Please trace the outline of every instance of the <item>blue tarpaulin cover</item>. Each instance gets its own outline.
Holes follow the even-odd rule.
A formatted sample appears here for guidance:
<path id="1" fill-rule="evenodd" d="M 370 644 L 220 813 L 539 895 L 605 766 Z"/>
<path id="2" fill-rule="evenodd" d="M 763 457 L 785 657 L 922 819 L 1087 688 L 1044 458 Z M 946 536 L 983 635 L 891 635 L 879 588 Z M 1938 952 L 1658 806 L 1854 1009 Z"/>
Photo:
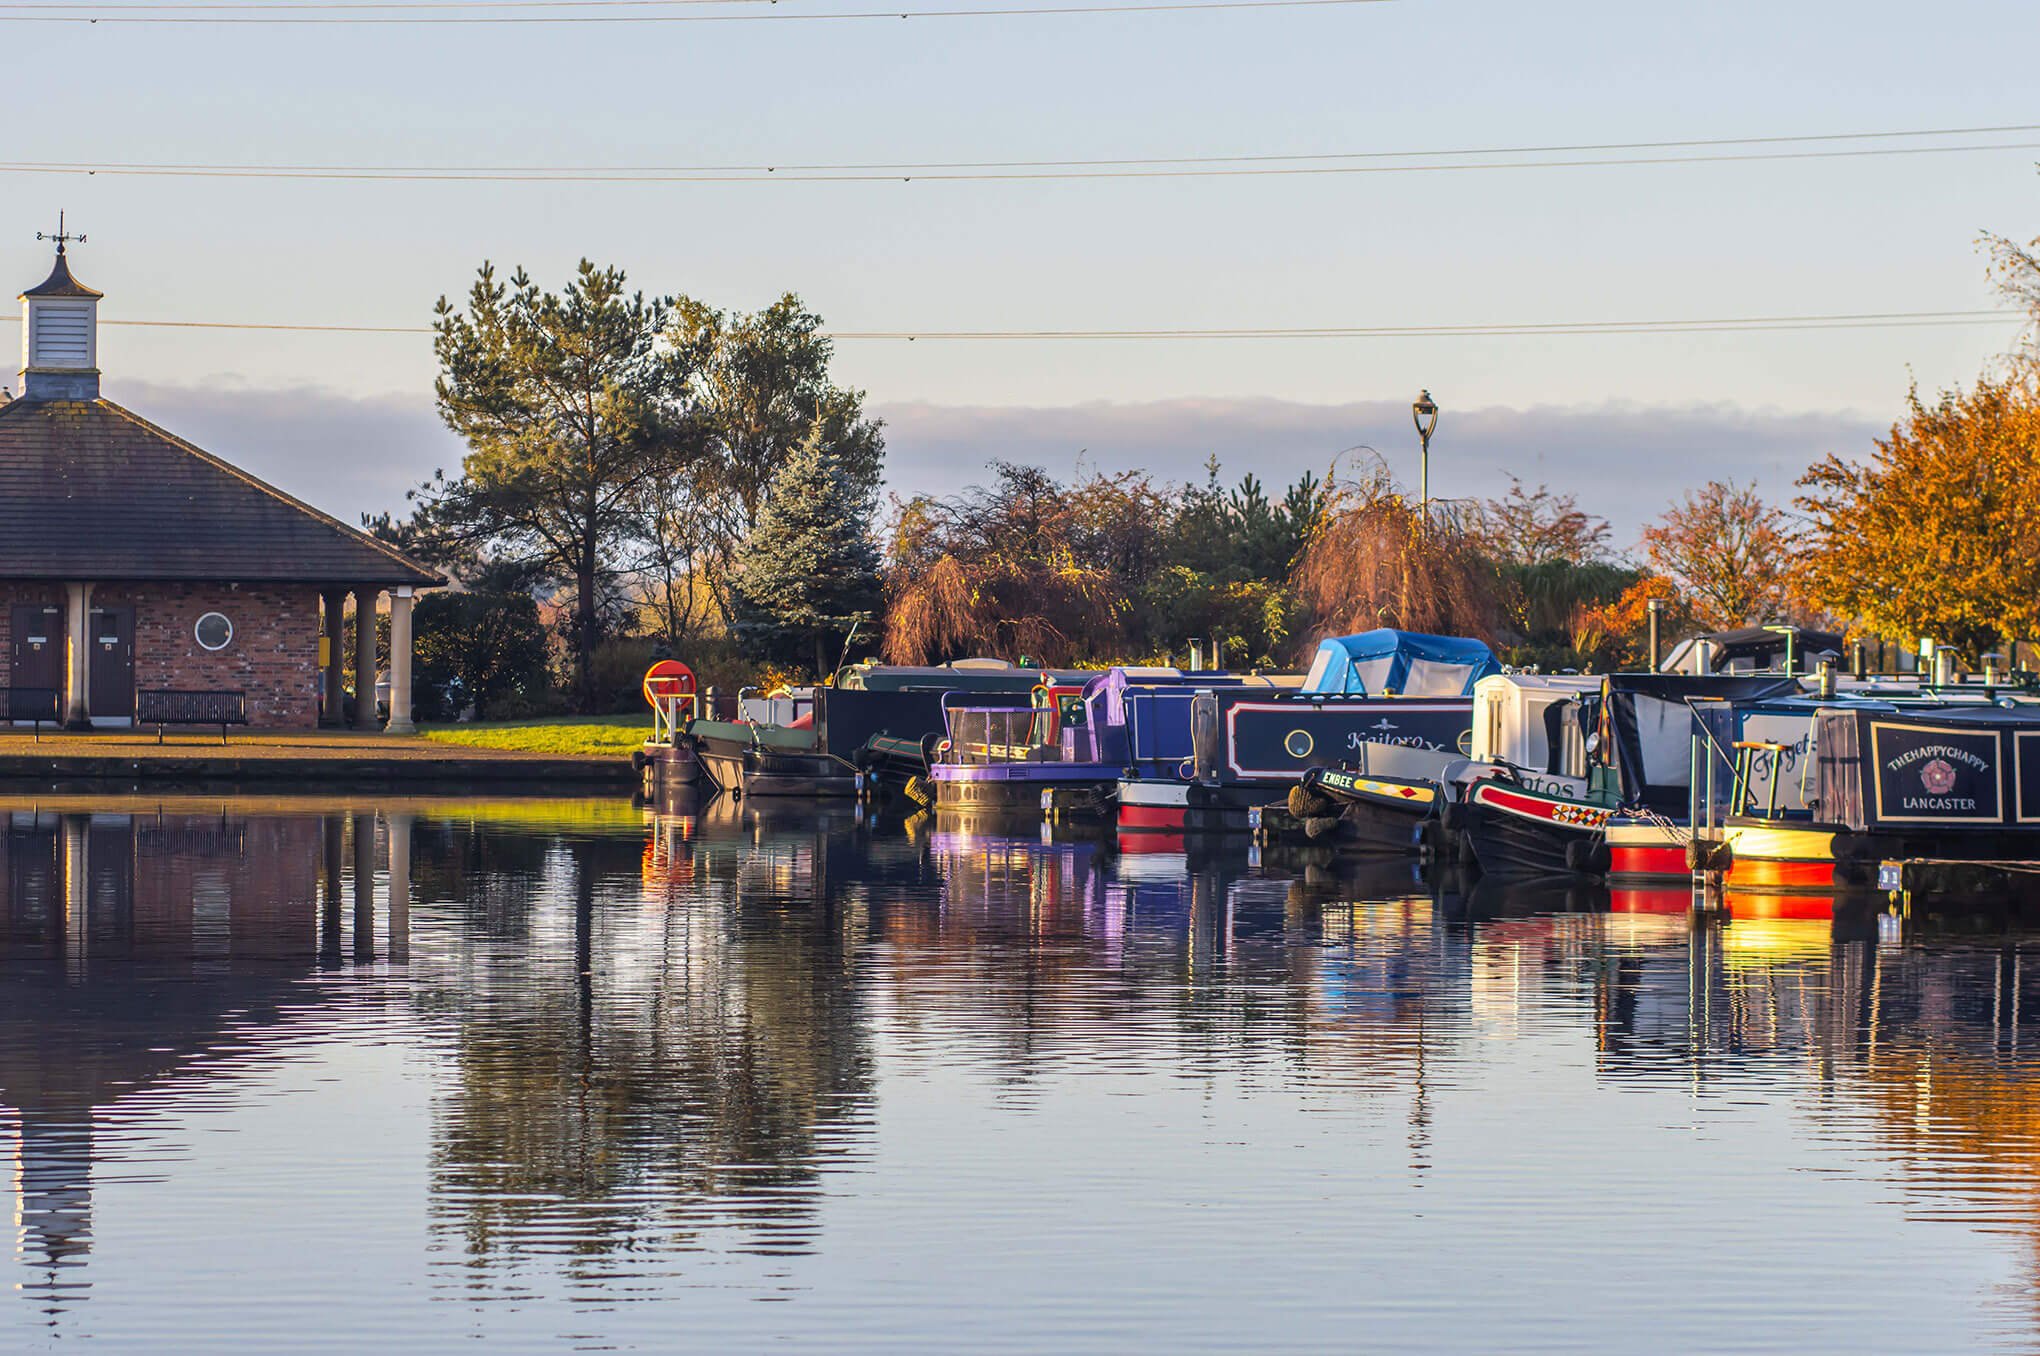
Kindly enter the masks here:
<path id="1" fill-rule="evenodd" d="M 1436 636 L 1385 628 L 1350 636 L 1330 638 L 1321 642 L 1302 690 L 1306 692 L 1381 695 L 1391 692 L 1411 696 L 1457 696 L 1470 694 L 1477 679 L 1500 671 L 1498 662 L 1486 644 L 1473 639 Z"/>

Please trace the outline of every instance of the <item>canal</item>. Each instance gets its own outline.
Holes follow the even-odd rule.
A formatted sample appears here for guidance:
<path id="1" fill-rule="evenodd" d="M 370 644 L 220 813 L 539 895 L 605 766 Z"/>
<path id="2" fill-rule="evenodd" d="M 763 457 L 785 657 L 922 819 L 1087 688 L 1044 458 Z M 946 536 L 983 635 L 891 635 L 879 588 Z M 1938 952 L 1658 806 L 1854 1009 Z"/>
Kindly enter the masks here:
<path id="1" fill-rule="evenodd" d="M 0 1144 L 13 1194 L 0 1349 L 134 1351 L 802 1351 L 2029 1350 L 2040 1343 L 2040 938 L 1983 918 L 1907 925 L 1872 911 L 1758 910 L 1700 923 L 1658 901 L 1587 893 L 1433 889 L 1400 864 L 1353 876 L 1161 842 L 1131 854 L 1098 843 L 865 821 L 852 808 L 685 806 L 663 815 L 609 801 L 153 796 L 16 799 L 0 803 Z"/>

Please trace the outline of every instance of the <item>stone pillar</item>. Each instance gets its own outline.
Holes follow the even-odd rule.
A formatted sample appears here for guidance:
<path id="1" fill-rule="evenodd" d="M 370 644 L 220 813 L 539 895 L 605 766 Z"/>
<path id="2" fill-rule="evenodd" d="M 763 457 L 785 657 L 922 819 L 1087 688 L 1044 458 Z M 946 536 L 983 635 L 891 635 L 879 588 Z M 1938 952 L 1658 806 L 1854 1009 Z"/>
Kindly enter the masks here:
<path id="1" fill-rule="evenodd" d="M 385 812 L 384 820 L 387 837 L 387 900 L 388 956 L 393 963 L 404 964 L 409 960 L 408 912 L 409 908 L 411 842 L 414 817 L 409 811 Z"/>
<path id="2" fill-rule="evenodd" d="M 326 639 L 326 663 L 322 673 L 322 724 L 336 726 L 344 724 L 344 618 L 346 591 L 340 590 L 322 593 L 324 634 Z"/>
<path id="3" fill-rule="evenodd" d="M 73 582 L 66 584 L 67 602 L 67 660 L 63 712 L 64 725 L 68 729 L 90 729 L 89 699 L 91 640 L 89 633 L 91 583 Z"/>
<path id="4" fill-rule="evenodd" d="M 400 586 L 391 591 L 389 662 L 391 671 L 390 710 L 386 731 L 393 734 L 416 733 L 412 717 L 412 693 L 411 689 L 413 589 L 409 586 Z"/>
<path id="5" fill-rule="evenodd" d="M 356 642 L 355 667 L 356 709 L 354 727 L 361 731 L 375 731 L 378 727 L 375 691 L 377 662 L 377 600 L 380 590 L 372 586 L 363 586 L 354 590 L 356 602 Z"/>

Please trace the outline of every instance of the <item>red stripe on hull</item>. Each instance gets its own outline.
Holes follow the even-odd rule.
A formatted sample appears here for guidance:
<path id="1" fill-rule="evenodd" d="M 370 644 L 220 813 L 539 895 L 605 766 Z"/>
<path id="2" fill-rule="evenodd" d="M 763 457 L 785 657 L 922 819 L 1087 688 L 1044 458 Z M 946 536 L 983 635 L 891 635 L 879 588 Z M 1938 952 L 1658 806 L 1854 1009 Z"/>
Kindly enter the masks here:
<path id="1" fill-rule="evenodd" d="M 1683 878 L 1691 876 L 1683 845 L 1629 846 L 1610 843 L 1610 876 L 1657 876 Z"/>
<path id="2" fill-rule="evenodd" d="M 1128 804 L 1120 805 L 1117 823 L 1120 829 L 1160 831 L 1181 833 L 1185 830 L 1186 809 L 1183 805 L 1163 806 Z"/>
<path id="3" fill-rule="evenodd" d="M 1732 859 L 1725 883 L 1731 889 L 1763 891 L 1780 890 L 1829 892 L 1838 887 L 1834 863 L 1830 860 L 1796 860 L 1750 859 L 1737 857 Z"/>

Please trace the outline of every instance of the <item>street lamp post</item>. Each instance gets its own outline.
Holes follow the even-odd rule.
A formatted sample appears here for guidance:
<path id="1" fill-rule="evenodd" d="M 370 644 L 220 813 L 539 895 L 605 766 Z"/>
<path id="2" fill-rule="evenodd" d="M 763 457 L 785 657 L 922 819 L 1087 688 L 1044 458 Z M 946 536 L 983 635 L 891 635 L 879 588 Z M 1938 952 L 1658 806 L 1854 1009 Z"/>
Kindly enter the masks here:
<path id="1" fill-rule="evenodd" d="M 1424 517 L 1428 521 L 1428 446 L 1438 421 L 1439 409 L 1426 388 L 1412 405 L 1413 420 L 1421 440 L 1420 483 L 1420 501 Z"/>

